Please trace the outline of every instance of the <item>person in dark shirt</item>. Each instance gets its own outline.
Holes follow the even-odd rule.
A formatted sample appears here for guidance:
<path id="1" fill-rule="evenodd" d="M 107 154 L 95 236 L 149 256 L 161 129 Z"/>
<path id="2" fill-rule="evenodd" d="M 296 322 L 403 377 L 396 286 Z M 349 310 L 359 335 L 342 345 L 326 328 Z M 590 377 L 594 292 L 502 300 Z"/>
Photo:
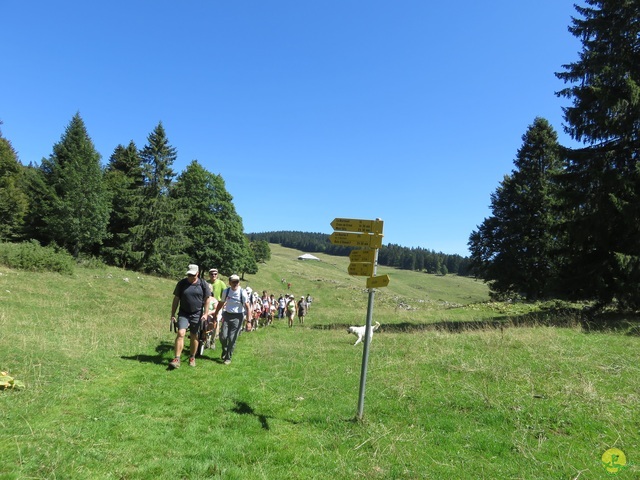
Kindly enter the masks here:
<path id="1" fill-rule="evenodd" d="M 210 309 L 210 304 L 212 297 L 211 291 L 207 282 L 199 278 L 199 270 L 198 265 L 190 264 L 185 277 L 177 283 L 173 293 L 174 297 L 171 310 L 171 322 L 177 325 L 177 333 L 174 348 L 174 359 L 169 363 L 170 368 L 179 368 L 181 354 L 184 347 L 184 338 L 188 327 L 190 332 L 190 351 L 189 366 L 195 366 L 195 355 L 197 351 L 199 330 L 201 326 L 201 322 L 205 320 L 207 313 Z M 176 320 L 176 310 L 179 312 Z"/>

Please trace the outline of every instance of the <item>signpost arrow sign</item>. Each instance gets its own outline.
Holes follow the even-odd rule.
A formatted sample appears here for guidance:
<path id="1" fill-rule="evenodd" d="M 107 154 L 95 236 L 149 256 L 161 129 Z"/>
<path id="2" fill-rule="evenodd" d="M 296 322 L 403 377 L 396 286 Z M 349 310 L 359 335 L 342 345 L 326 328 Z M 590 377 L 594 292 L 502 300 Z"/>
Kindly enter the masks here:
<path id="1" fill-rule="evenodd" d="M 375 288 L 386 287 L 389 283 L 391 278 L 387 275 L 380 275 L 382 276 L 378 276 L 367 278 L 367 288 Z"/>
<path id="2" fill-rule="evenodd" d="M 383 220 L 366 220 L 342 218 L 335 218 L 330 224 L 334 230 L 341 231 L 353 232 L 374 233 L 381 234 L 383 230 Z"/>
<path id="3" fill-rule="evenodd" d="M 363 250 L 351 250 L 349 257 L 351 262 L 361 262 L 374 263 L 376 250 L 374 249 L 367 249 Z"/>
<path id="4" fill-rule="evenodd" d="M 383 235 L 377 234 L 354 233 L 342 232 L 333 232 L 329 237 L 332 244 L 337 245 L 366 247 L 377 248 L 381 248 Z"/>
<path id="5" fill-rule="evenodd" d="M 349 275 L 360 276 L 369 276 L 369 277 L 373 275 L 373 271 L 374 263 L 350 263 L 348 267 L 348 271 Z"/>

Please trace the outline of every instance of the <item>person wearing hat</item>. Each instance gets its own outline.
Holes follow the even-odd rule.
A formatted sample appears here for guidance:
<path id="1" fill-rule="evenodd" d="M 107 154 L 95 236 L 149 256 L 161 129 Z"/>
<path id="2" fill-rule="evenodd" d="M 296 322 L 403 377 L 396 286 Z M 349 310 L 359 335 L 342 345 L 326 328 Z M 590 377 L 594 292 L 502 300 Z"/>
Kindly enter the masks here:
<path id="1" fill-rule="evenodd" d="M 299 322 L 300 324 L 304 324 L 304 318 L 306 314 L 308 306 L 305 300 L 305 296 L 301 296 L 300 299 L 297 304 L 297 310 Z"/>
<path id="2" fill-rule="evenodd" d="M 190 264 L 186 273 L 186 277 L 177 283 L 173 293 L 174 297 L 171 310 L 171 321 L 173 325 L 177 325 L 177 333 L 174 348 L 174 359 L 169 363 L 170 368 L 179 368 L 182 351 L 184 347 L 184 338 L 188 327 L 190 332 L 190 351 L 189 366 L 195 366 L 195 356 L 198 345 L 198 338 L 201 322 L 205 320 L 206 314 L 209 310 L 212 297 L 210 288 L 207 282 L 199 278 L 199 265 Z M 176 320 L 176 310 L 178 315 Z"/>
<path id="3" fill-rule="evenodd" d="M 230 364 L 238 336 L 240 332 L 245 313 L 249 321 L 252 314 L 248 294 L 239 286 L 240 280 L 238 275 L 233 274 L 229 278 L 229 287 L 222 291 L 221 300 L 217 305 L 214 313 L 217 317 L 218 312 L 222 309 L 222 325 L 220 333 L 220 340 L 222 348 L 222 353 L 221 357 L 225 364 Z"/>
<path id="4" fill-rule="evenodd" d="M 213 268 L 209 270 L 209 275 L 212 294 L 216 299 L 218 301 L 220 301 L 222 292 L 226 287 L 225 281 L 221 280 L 217 269 Z"/>
<path id="5" fill-rule="evenodd" d="M 296 308 L 297 308 L 294 295 L 287 295 L 285 301 L 286 305 L 285 309 L 289 327 L 293 327 L 294 319 L 296 312 Z"/>
<path id="6" fill-rule="evenodd" d="M 214 316 L 213 311 L 221 299 L 222 293 L 226 286 L 225 282 L 221 279 L 217 269 L 212 267 L 209 271 L 209 276 L 212 295 L 216 300 L 212 301 L 210 315 L 215 323 L 214 343 L 218 338 L 221 326 L 221 321 L 220 314 Z"/>

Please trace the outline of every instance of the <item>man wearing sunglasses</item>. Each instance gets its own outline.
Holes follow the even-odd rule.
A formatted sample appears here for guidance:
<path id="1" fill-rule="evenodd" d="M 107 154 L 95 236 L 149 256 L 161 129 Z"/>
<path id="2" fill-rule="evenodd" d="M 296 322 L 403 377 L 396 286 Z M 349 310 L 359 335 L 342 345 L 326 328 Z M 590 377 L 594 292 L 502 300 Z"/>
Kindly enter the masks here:
<path id="1" fill-rule="evenodd" d="M 195 367 L 195 357 L 198 345 L 198 338 L 202 321 L 206 320 L 206 314 L 209 310 L 212 299 L 210 287 L 207 282 L 199 278 L 199 265 L 190 264 L 186 273 L 186 277 L 178 282 L 173 292 L 174 296 L 171 311 L 171 322 L 177 326 L 177 334 L 174 347 L 174 358 L 169 365 L 173 369 L 180 367 L 180 359 L 184 344 L 184 339 L 188 327 L 190 332 L 190 352 L 189 365 Z M 176 309 L 179 313 L 176 319 Z"/>
<path id="2" fill-rule="evenodd" d="M 217 269 L 213 268 L 209 270 L 209 275 L 212 294 L 216 299 L 218 301 L 222 300 L 221 299 L 222 292 L 226 287 L 225 281 L 221 280 Z"/>

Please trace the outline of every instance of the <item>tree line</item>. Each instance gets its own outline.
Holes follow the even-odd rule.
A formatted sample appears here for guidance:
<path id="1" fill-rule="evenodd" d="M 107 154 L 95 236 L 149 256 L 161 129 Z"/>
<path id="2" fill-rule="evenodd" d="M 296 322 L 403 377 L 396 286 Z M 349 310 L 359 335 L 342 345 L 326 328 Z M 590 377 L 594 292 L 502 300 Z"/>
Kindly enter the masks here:
<path id="1" fill-rule="evenodd" d="M 149 135 L 146 143 L 140 150 L 132 140 L 127 146 L 118 144 L 104 169 L 79 112 L 72 119 L 48 158 L 43 158 L 40 165 L 23 166 L 9 140 L 0 135 L 0 241 L 19 242 L 25 240 L 36 240 L 41 244 L 66 250 L 76 258 L 97 257 L 109 264 L 142 272 L 166 276 L 183 275 L 187 263 L 196 263 L 202 267 L 214 266 L 225 274 L 257 272 L 256 256 L 244 233 L 243 225 L 221 176 L 210 173 L 195 159 L 178 175 L 173 168 L 178 152 L 171 146 L 161 121 Z M 263 259 L 266 254 L 258 247 Z"/>
<path id="2" fill-rule="evenodd" d="M 378 264 L 402 269 L 442 275 L 450 274 L 469 275 L 471 259 L 455 254 L 451 255 L 420 248 L 410 248 L 392 244 L 381 246 L 378 253 Z M 306 252 L 322 252 L 330 255 L 343 256 L 348 256 L 353 248 L 339 245 L 335 245 L 330 242 L 328 234 L 293 231 L 274 231 L 270 232 L 252 233 L 248 235 L 251 242 L 265 241 L 269 243 L 276 243 L 288 248 L 292 248 Z"/>
<path id="3" fill-rule="evenodd" d="M 585 0 L 586 6 L 575 6 L 579 15 L 573 18 L 568 30 L 583 43 L 577 61 L 562 66 L 563 70 L 555 75 L 567 86 L 555 94 L 571 101 L 563 110 L 564 129 L 580 146 L 573 149 L 559 144 L 557 134 L 546 119 L 536 118 L 523 136 L 523 142 L 514 159 L 514 170 L 503 179 L 491 197 L 491 214 L 470 234 L 469 243 L 473 271 L 489 282 L 492 294 L 499 298 L 523 297 L 530 300 L 549 298 L 595 301 L 597 306 L 613 306 L 626 310 L 637 310 L 640 306 L 640 96 L 640 2 L 624 0 Z"/>

